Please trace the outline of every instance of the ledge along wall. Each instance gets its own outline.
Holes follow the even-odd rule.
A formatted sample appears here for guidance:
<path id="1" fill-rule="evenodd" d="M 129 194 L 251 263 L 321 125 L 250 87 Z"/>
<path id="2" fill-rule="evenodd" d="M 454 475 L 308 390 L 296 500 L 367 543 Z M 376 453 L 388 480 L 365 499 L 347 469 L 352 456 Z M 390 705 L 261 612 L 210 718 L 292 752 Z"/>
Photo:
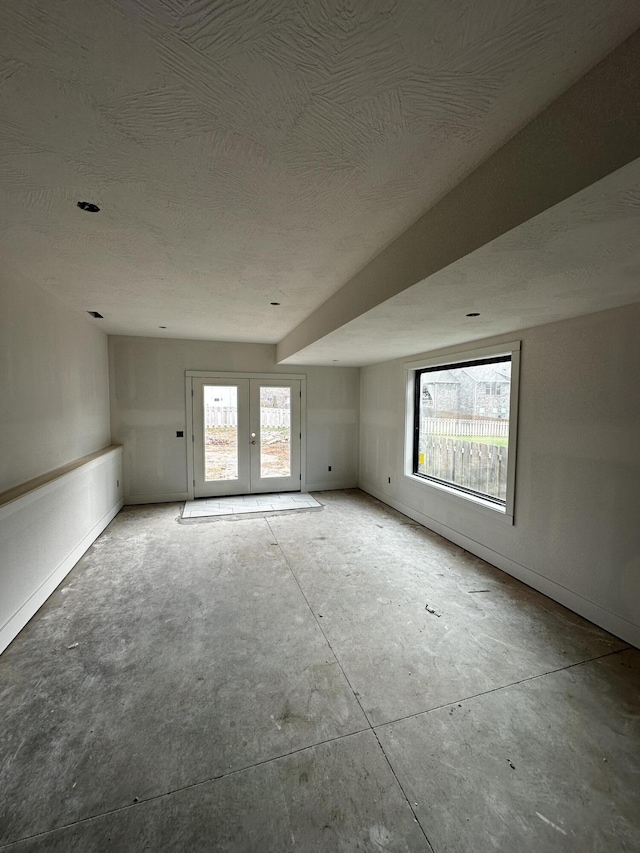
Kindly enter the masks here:
<path id="1" fill-rule="evenodd" d="M 122 506 L 121 448 L 110 447 L 107 336 L 92 324 L 22 277 L 5 269 L 0 272 L 0 425 L 4 439 L 0 466 L 0 652 L 11 642 Z"/>
<path id="2" fill-rule="evenodd" d="M 498 337 L 361 368 L 360 488 L 636 646 L 640 646 L 640 504 L 638 486 L 640 479 L 640 396 L 637 392 L 637 377 L 640 364 L 640 303 Z M 522 341 L 514 525 L 508 524 L 504 518 L 404 476 L 405 407 L 406 383 L 403 363 L 441 354 L 445 355 L 518 339 Z"/>

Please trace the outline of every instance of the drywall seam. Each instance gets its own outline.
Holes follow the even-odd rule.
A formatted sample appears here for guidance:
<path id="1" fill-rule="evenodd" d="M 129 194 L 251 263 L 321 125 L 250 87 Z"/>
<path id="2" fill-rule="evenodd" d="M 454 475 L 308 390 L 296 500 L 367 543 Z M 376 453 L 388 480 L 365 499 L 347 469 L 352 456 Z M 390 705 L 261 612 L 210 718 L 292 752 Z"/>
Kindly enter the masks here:
<path id="1" fill-rule="evenodd" d="M 52 572 L 0 629 L 0 655 L 26 625 L 55 590 L 92 544 L 118 513 L 125 503 L 121 497 L 118 502 L 104 515 Z"/>
<path id="2" fill-rule="evenodd" d="M 616 636 L 633 645 L 640 648 L 640 626 L 613 613 L 548 578 L 435 520 L 366 484 L 361 483 L 358 488 L 390 506 L 429 529 L 552 599 Z"/>

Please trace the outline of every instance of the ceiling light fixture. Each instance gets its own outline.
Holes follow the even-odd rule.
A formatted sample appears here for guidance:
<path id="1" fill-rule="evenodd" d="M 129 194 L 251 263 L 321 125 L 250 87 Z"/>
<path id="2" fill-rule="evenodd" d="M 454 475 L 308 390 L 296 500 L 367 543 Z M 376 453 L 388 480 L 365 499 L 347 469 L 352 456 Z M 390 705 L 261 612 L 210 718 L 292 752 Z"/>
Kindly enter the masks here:
<path id="1" fill-rule="evenodd" d="M 476 317 L 480 316 L 480 313 L 478 312 L 473 312 L 465 314 L 468 317 Z"/>
<path id="2" fill-rule="evenodd" d="M 103 315 L 96 311 L 89 311 L 86 313 L 88 313 L 93 317 L 99 319 L 103 319 Z"/>
<path id="3" fill-rule="evenodd" d="M 85 201 L 80 201 L 76 204 L 81 210 L 94 213 L 100 211 L 100 207 L 93 203 Z"/>

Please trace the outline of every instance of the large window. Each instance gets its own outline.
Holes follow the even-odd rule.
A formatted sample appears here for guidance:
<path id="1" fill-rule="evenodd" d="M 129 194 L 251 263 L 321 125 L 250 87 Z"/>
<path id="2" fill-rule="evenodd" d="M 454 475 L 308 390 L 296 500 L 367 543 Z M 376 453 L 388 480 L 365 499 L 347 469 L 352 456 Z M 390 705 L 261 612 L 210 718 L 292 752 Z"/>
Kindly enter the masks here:
<path id="1" fill-rule="evenodd" d="M 513 515 L 513 473 L 515 442 L 515 414 L 512 410 L 516 399 L 512 385 L 512 368 L 516 384 L 519 351 L 504 351 L 473 358 L 430 361 L 423 366 L 411 371 L 413 404 L 410 408 L 413 416 L 410 467 L 408 474 Z"/>

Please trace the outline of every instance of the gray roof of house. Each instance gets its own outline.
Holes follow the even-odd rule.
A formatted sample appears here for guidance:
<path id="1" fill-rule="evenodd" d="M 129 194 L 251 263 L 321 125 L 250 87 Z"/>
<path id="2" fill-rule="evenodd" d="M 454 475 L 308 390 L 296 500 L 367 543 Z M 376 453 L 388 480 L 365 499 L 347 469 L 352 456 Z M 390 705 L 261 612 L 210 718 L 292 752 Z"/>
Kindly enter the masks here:
<path id="1" fill-rule="evenodd" d="M 505 370 L 501 365 L 490 364 L 485 366 L 481 365 L 475 366 L 471 369 L 467 368 L 460 368 L 464 373 L 475 382 L 510 382 L 510 373 Z M 427 384 L 459 384 L 460 380 L 452 370 L 444 370 L 423 375 L 423 381 Z"/>

